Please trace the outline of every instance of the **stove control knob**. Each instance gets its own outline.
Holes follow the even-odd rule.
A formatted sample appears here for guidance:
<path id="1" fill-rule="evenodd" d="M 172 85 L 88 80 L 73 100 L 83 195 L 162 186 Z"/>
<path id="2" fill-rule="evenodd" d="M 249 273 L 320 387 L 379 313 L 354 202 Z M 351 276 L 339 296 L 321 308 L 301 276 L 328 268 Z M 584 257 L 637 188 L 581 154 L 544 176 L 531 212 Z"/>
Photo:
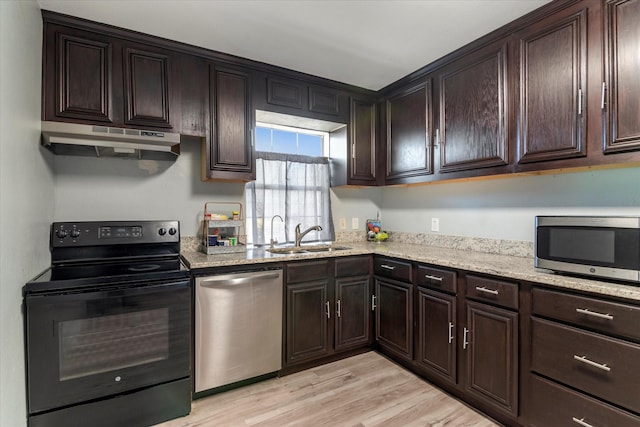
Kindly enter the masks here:
<path id="1" fill-rule="evenodd" d="M 173 234 L 174 236 L 177 232 L 176 228 L 172 227 L 169 230 L 169 234 L 173 236 Z"/>
<path id="2" fill-rule="evenodd" d="M 56 236 L 61 239 L 64 239 L 67 235 L 68 234 L 66 230 L 62 229 L 56 231 Z"/>
<path id="3" fill-rule="evenodd" d="M 71 238 L 76 239 L 80 236 L 80 231 L 76 229 L 72 229 L 70 232 L 70 234 Z"/>
<path id="4" fill-rule="evenodd" d="M 160 236 L 164 236 L 166 234 L 167 230 L 164 228 L 160 228 L 158 231 L 158 233 Z"/>

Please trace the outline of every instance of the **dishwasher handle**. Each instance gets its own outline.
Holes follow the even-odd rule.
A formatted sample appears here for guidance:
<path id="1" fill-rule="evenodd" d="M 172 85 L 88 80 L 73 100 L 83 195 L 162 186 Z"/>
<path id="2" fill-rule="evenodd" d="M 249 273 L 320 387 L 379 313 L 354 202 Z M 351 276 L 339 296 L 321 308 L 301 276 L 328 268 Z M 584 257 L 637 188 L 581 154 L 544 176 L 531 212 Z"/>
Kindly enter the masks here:
<path id="1" fill-rule="evenodd" d="M 253 274 L 241 277 L 232 277 L 228 276 L 216 278 L 208 278 L 200 282 L 200 287 L 210 288 L 214 288 L 222 286 L 237 286 L 241 285 L 246 284 L 254 280 L 263 280 L 276 279 L 280 277 L 279 273 L 268 272 L 263 274 Z"/>

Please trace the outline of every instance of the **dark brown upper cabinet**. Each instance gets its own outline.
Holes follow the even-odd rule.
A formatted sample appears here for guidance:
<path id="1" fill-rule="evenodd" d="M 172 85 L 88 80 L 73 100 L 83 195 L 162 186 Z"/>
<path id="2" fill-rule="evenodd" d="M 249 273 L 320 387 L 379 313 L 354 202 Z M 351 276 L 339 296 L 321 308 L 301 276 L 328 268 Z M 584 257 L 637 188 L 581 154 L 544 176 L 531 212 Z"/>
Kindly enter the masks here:
<path id="1" fill-rule="evenodd" d="M 210 63 L 210 129 L 204 145 L 203 153 L 206 159 L 206 164 L 202 171 L 204 180 L 230 180 L 247 181 L 255 179 L 255 169 L 253 136 L 254 114 L 251 102 L 251 76 L 249 71 L 243 68 L 226 65 L 219 65 Z"/>
<path id="2" fill-rule="evenodd" d="M 607 1 L 605 18 L 606 32 L 606 80 L 603 84 L 602 102 L 605 113 L 605 134 L 604 153 L 612 153 L 640 149 L 640 80 L 639 76 L 640 50 L 640 0 L 618 0 Z"/>
<path id="3" fill-rule="evenodd" d="M 161 127 L 172 128 L 169 113 L 170 98 L 169 85 L 169 75 L 170 71 L 169 56 L 164 53 L 151 52 L 133 45 L 126 45 L 123 51 L 124 58 L 125 98 L 125 124 L 131 125 Z"/>
<path id="4" fill-rule="evenodd" d="M 130 127 L 169 129 L 174 128 L 170 115 L 172 96 L 172 51 L 143 44 L 135 44 L 99 33 L 47 23 L 45 30 L 43 65 L 43 120 L 68 121 L 92 124 L 107 124 L 117 127 L 132 126 Z"/>
<path id="5" fill-rule="evenodd" d="M 50 28 L 45 39 L 44 64 L 43 119 L 48 120 L 64 118 L 94 122 L 113 123 L 112 98 L 113 44 L 108 38 L 97 34 L 87 33 L 69 29 L 65 31 Z"/>
<path id="6" fill-rule="evenodd" d="M 386 169 L 385 180 L 387 184 L 394 184 L 420 181 L 419 177 L 433 173 L 432 151 L 430 126 L 431 122 L 431 79 L 426 79 L 421 82 L 399 90 L 389 95 L 386 100 L 385 105 L 386 147 Z"/>
<path id="7" fill-rule="evenodd" d="M 310 80 L 291 78 L 285 75 L 271 74 L 257 71 L 254 82 L 254 104 L 256 109 L 277 113 L 316 119 L 339 123 L 347 123 L 349 116 L 349 97 L 347 93 L 341 90 L 320 84 Z"/>
<path id="8" fill-rule="evenodd" d="M 348 155 L 349 159 L 348 164 L 348 184 L 353 185 L 377 185 L 377 159 L 376 150 L 377 128 L 377 105 L 375 101 L 371 100 L 356 98 L 351 98 L 350 123 L 350 135 Z"/>
<path id="9" fill-rule="evenodd" d="M 579 10 L 559 13 L 538 22 L 517 33 L 516 41 L 519 52 L 519 73 L 518 138 L 518 163 L 535 162 L 587 156 L 586 133 L 587 31 L 587 8 L 583 5 Z"/>
<path id="10" fill-rule="evenodd" d="M 440 172 L 448 172 L 505 165 L 509 164 L 508 135 L 508 118 L 507 41 L 501 40 L 462 57 L 443 69 L 438 78 L 440 99 L 439 106 L 438 140 L 440 151 Z"/>

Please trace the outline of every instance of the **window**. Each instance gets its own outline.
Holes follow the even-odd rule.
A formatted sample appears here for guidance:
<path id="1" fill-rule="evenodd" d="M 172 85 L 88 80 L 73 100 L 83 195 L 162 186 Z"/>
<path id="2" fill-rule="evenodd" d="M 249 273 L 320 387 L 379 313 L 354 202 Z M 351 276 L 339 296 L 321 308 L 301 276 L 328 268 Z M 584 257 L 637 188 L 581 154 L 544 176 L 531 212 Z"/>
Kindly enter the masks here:
<path id="1" fill-rule="evenodd" d="M 325 133 L 280 126 L 267 126 L 260 124 L 256 129 L 256 181 L 246 184 L 247 226 L 247 239 L 249 243 L 261 245 L 270 243 L 271 236 L 280 243 L 293 243 L 295 239 L 295 228 L 298 223 L 302 231 L 316 224 L 322 226 L 322 231 L 313 231 L 305 237 L 303 241 L 327 241 L 334 240 L 334 229 L 332 219 L 330 201 L 330 173 L 329 158 L 323 155 L 327 150 L 328 137 Z M 282 221 L 278 218 L 274 215 L 280 215 Z"/>

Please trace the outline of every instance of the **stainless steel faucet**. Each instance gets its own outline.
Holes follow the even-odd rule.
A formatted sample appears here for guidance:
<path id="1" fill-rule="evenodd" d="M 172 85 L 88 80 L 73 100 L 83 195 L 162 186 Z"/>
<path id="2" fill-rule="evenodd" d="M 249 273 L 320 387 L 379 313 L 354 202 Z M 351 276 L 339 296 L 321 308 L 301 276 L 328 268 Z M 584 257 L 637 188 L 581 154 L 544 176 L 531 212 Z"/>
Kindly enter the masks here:
<path id="1" fill-rule="evenodd" d="M 279 243 L 276 241 L 278 240 L 274 240 L 273 235 L 273 221 L 276 217 L 280 219 L 283 223 L 284 222 L 283 218 L 279 215 L 274 215 L 271 220 L 271 230 L 270 247 L 273 248 L 275 244 Z"/>
<path id="2" fill-rule="evenodd" d="M 300 232 L 300 228 L 301 224 L 300 222 L 295 228 L 295 247 L 299 247 L 302 239 L 305 235 L 312 231 L 321 231 L 322 229 L 321 225 L 316 225 L 309 228 L 302 232 Z"/>

